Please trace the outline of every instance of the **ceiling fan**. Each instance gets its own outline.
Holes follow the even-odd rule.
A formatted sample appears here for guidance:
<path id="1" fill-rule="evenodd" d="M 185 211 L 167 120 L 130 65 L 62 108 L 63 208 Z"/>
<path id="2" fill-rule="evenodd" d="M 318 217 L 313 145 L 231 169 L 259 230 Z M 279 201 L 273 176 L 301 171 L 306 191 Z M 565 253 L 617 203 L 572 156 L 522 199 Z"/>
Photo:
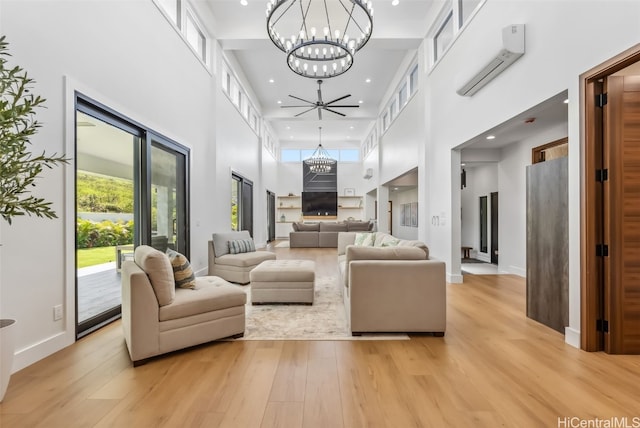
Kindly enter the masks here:
<path id="1" fill-rule="evenodd" d="M 333 104 L 351 96 L 351 94 L 345 95 L 328 102 L 324 102 L 322 98 L 321 86 L 324 80 L 317 80 L 318 86 L 317 94 L 318 98 L 316 102 L 309 101 L 289 94 L 289 97 L 293 98 L 306 103 L 302 105 L 284 105 L 280 108 L 308 108 L 294 116 L 297 117 L 316 109 L 318 112 L 318 119 L 322 121 L 322 109 L 341 116 L 347 116 L 344 114 L 333 109 L 338 108 L 359 108 L 359 105 L 335 105 Z"/>

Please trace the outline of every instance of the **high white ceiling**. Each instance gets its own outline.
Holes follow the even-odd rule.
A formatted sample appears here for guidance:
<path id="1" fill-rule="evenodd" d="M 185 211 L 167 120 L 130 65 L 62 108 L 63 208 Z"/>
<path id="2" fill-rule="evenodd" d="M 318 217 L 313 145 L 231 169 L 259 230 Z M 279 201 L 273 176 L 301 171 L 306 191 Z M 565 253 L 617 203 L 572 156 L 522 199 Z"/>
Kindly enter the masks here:
<path id="1" fill-rule="evenodd" d="M 335 109 L 347 115 L 343 117 L 323 111 L 323 120 L 319 122 L 316 110 L 296 118 L 293 116 L 305 109 L 281 109 L 278 100 L 285 104 L 301 104 L 287 95 L 291 95 L 316 102 L 318 86 L 315 79 L 298 76 L 286 66 L 286 55 L 273 45 L 266 32 L 266 0 L 248 0 L 247 6 L 242 6 L 239 0 L 202 0 L 209 8 L 215 19 L 215 35 L 226 55 L 235 58 L 250 85 L 265 119 L 270 123 L 281 144 L 299 147 L 318 145 L 318 127 L 322 125 L 322 143 L 328 147 L 352 145 L 358 146 L 366 137 L 379 112 L 380 107 L 396 73 L 406 71 L 399 69 L 403 60 L 409 55 L 413 56 L 428 31 L 433 0 L 400 0 L 398 6 L 393 6 L 390 0 L 372 0 L 375 12 L 371 40 L 355 55 L 353 67 L 343 75 L 324 80 L 322 87 L 323 101 L 331 100 L 347 94 L 352 95 L 336 104 L 357 104 L 362 101 L 359 108 Z M 332 3 L 339 0 L 326 0 Z"/>

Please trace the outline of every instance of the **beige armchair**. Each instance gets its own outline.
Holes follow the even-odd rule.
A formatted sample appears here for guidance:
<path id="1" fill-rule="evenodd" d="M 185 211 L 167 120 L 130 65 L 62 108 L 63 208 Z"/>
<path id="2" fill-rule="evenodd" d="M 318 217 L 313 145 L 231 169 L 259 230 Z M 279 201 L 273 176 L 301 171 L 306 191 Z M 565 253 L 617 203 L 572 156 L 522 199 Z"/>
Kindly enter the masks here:
<path id="1" fill-rule="evenodd" d="M 136 247 L 133 261 L 125 261 L 122 266 L 122 324 L 126 343 L 131 359 L 136 366 L 155 356 L 222 338 L 243 336 L 245 327 L 245 314 L 246 292 L 218 277 L 197 277 L 195 289 L 175 287 L 173 272 L 169 258 L 163 253 L 149 246 Z"/>
<path id="2" fill-rule="evenodd" d="M 211 241 L 208 242 L 208 274 L 218 276 L 228 281 L 241 284 L 248 284 L 250 281 L 250 271 L 265 260 L 276 260 L 276 254 L 268 251 L 252 251 L 235 254 L 231 254 L 229 248 L 229 241 L 246 240 L 252 239 L 248 231 L 232 231 L 234 232 L 214 233 Z"/>

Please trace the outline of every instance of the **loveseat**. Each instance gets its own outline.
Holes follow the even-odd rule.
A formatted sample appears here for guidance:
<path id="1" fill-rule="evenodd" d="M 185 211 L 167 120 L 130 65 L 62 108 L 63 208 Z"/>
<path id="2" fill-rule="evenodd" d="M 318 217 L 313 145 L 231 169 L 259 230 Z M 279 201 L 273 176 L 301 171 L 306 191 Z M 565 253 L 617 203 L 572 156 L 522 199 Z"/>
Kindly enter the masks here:
<path id="1" fill-rule="evenodd" d="M 255 246 L 249 232 L 245 231 L 235 231 L 216 233 L 212 234 L 212 240 L 208 241 L 208 275 L 215 276 L 219 276 L 228 281 L 244 285 L 250 283 L 250 271 L 264 261 L 277 259 L 275 253 L 267 251 L 255 250 Z M 249 244 L 250 248 L 245 247 L 240 251 L 233 254 L 229 246 L 230 242 L 241 243 L 244 242 Z"/>
<path id="2" fill-rule="evenodd" d="M 340 232 L 338 238 L 338 259 L 340 278 L 347 317 L 353 335 L 369 332 L 428 332 L 442 337 L 446 329 L 446 279 L 444 262 L 429 259 L 429 250 L 422 241 L 403 240 L 381 232 L 366 233 Z"/>
<path id="3" fill-rule="evenodd" d="M 373 222 L 353 221 L 348 221 L 344 222 L 326 222 L 292 223 L 293 230 L 289 235 L 290 240 L 289 244 L 291 248 L 336 248 L 338 244 L 338 233 L 352 231 L 371 231 L 373 227 Z"/>
<path id="4" fill-rule="evenodd" d="M 142 245 L 135 248 L 134 261 L 124 261 L 122 267 L 122 326 L 127 347 L 131 359 L 136 366 L 155 356 L 188 347 L 227 337 L 240 337 L 244 335 L 246 292 L 218 277 L 193 277 L 188 289 L 176 286 L 173 267 L 167 255 L 149 246 Z"/>

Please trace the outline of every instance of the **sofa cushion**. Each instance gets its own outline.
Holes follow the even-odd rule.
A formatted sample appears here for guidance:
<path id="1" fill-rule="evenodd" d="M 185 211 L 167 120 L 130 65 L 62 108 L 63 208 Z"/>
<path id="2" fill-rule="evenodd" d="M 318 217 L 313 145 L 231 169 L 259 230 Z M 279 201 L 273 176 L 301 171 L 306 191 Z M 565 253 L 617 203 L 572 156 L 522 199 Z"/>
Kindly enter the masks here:
<path id="1" fill-rule="evenodd" d="M 350 245 L 346 249 L 346 259 L 344 277 L 344 283 L 348 288 L 349 266 L 351 261 L 358 260 L 426 260 L 425 253 L 422 248 L 408 246 L 402 247 L 398 246 L 392 247 L 369 247 Z"/>
<path id="2" fill-rule="evenodd" d="M 376 234 L 371 232 L 365 232 L 361 233 L 356 233 L 354 244 L 354 245 L 359 246 L 373 246 L 375 241 L 375 238 Z"/>
<path id="3" fill-rule="evenodd" d="M 185 256 L 172 249 L 167 249 L 166 253 L 169 258 L 173 271 L 175 286 L 182 288 L 195 288 L 196 284 L 194 273 L 189 261 Z"/>
<path id="4" fill-rule="evenodd" d="M 371 231 L 373 227 L 373 223 L 372 223 L 368 221 L 347 221 L 346 223 L 347 227 L 347 231 Z"/>
<path id="5" fill-rule="evenodd" d="M 324 223 L 320 223 L 320 229 L 319 227 L 320 232 L 346 232 L 347 230 L 347 225 L 344 223 L 330 223 L 322 222 Z"/>
<path id="6" fill-rule="evenodd" d="M 160 321 L 164 321 L 182 318 L 237 306 L 243 306 L 246 302 L 246 293 L 241 289 L 216 276 L 196 277 L 196 289 L 191 290 L 187 289 L 178 289 L 174 300 L 171 304 L 161 307 L 159 313 L 159 317 Z"/>
<path id="7" fill-rule="evenodd" d="M 157 298 L 159 306 L 164 306 L 169 304 L 174 300 L 176 291 L 173 270 L 168 256 L 152 247 L 145 245 L 139 245 L 134 252 L 134 258 L 135 262 L 147 275 Z"/>
<path id="8" fill-rule="evenodd" d="M 425 253 L 426 257 L 426 259 L 429 259 L 429 250 L 425 243 L 424 242 L 417 240 L 402 240 L 402 238 L 398 244 L 398 247 L 413 247 L 420 248 Z"/>
<path id="9" fill-rule="evenodd" d="M 247 239 L 252 239 L 248 231 L 244 230 L 245 231 L 235 231 L 219 233 L 214 233 L 212 236 L 213 245 L 215 254 L 216 257 L 220 257 L 226 254 L 229 254 L 229 247 L 228 242 L 232 240 Z"/>
<path id="10" fill-rule="evenodd" d="M 271 260 L 275 259 L 275 254 L 267 251 L 254 251 L 254 252 L 234 254 L 236 255 L 229 254 L 215 258 L 215 264 L 238 267 L 243 268 L 252 267 L 266 260 Z"/>
<path id="11" fill-rule="evenodd" d="M 320 224 L 318 223 L 298 223 L 298 231 L 314 231 L 316 232 L 320 230 Z"/>
<path id="12" fill-rule="evenodd" d="M 231 240 L 228 242 L 229 248 L 229 254 L 235 254 L 252 252 L 256 251 L 255 245 L 252 239 L 241 239 L 239 240 Z"/>
<path id="13" fill-rule="evenodd" d="M 293 222 L 292 225 L 293 230 L 295 231 L 299 231 L 299 227 L 297 222 Z"/>

